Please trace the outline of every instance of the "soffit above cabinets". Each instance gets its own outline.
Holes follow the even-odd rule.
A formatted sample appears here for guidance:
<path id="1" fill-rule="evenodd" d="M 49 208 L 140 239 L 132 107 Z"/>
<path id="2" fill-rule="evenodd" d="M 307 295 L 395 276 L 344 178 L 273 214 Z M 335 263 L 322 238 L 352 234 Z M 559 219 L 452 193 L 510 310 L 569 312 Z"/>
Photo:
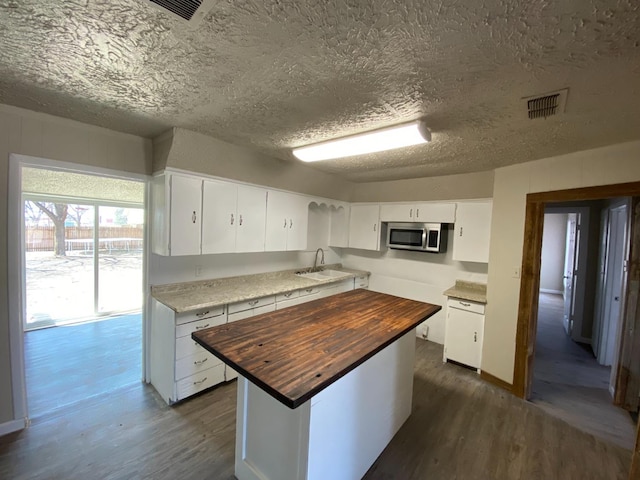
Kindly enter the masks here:
<path id="1" fill-rule="evenodd" d="M 174 126 L 203 133 L 293 163 L 290 148 L 422 118 L 432 132 L 433 143 L 393 151 L 314 163 L 313 167 L 358 182 L 398 179 L 490 170 L 502 166 L 640 138 L 637 122 L 640 98 L 640 11 L 635 0 L 586 0 L 578 2 L 543 2 L 492 0 L 477 2 L 436 2 L 417 0 L 374 0 L 369 2 L 289 0 L 216 1 L 195 26 L 143 0 L 64 2 L 56 0 L 0 1 L 0 102 L 152 138 Z M 563 114 L 530 121 L 523 99 L 569 88 Z"/>

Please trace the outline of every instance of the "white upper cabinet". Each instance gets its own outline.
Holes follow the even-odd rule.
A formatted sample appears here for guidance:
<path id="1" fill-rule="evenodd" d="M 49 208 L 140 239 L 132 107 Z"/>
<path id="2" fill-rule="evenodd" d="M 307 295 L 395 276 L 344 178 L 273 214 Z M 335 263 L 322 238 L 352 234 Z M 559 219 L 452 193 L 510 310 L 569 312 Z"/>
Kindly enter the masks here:
<path id="1" fill-rule="evenodd" d="M 201 253 L 200 248 L 202 202 L 202 180 L 195 178 L 173 174 L 171 178 L 170 193 L 171 191 L 170 206 L 170 252 L 172 256 L 185 255 L 197 255 Z"/>
<path id="2" fill-rule="evenodd" d="M 380 211 L 380 220 L 384 222 L 414 222 L 437 223 L 452 223 L 455 221 L 456 209 L 456 203 L 425 202 L 423 203 L 399 204 L 382 204 Z"/>
<path id="3" fill-rule="evenodd" d="M 354 248 L 370 250 L 379 250 L 380 246 L 380 205 L 352 205 L 350 210 L 349 233 L 349 247 Z"/>
<path id="4" fill-rule="evenodd" d="M 266 203 L 266 189 L 242 185 L 238 185 L 237 208 L 238 217 L 237 221 L 236 252 L 260 252 L 265 250 Z"/>
<path id="5" fill-rule="evenodd" d="M 192 177 L 173 174 L 155 176 L 152 182 L 152 205 L 153 210 L 152 233 L 152 249 L 154 253 L 165 255 L 200 255 L 202 192 L 202 180 Z"/>
<path id="6" fill-rule="evenodd" d="M 457 204 L 457 210 L 456 219 L 453 237 L 453 260 L 484 263 L 488 263 L 489 257 L 489 250 L 491 223 L 492 205 L 492 201 L 484 201 L 480 202 L 461 202 Z"/>
<path id="7" fill-rule="evenodd" d="M 297 195 L 284 192 L 269 190 L 267 200 L 266 227 L 265 250 L 270 251 L 301 250 L 305 250 L 307 246 L 308 204 L 307 198 Z"/>
<path id="8" fill-rule="evenodd" d="M 203 211 L 202 234 L 202 254 L 227 253 L 236 252 L 236 239 L 238 219 L 237 207 L 238 185 L 230 183 L 205 180 L 203 184 Z"/>

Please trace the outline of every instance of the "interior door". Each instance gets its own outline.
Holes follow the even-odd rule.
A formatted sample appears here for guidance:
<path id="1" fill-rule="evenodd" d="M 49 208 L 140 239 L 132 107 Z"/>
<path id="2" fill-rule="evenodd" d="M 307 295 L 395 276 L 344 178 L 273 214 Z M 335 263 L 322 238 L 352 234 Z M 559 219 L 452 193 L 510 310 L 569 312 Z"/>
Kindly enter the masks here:
<path id="1" fill-rule="evenodd" d="M 579 214 L 573 213 L 568 214 L 565 260 L 563 282 L 564 290 L 563 295 L 564 303 L 563 324 L 566 334 L 571 336 L 573 323 L 573 312 L 575 301 L 575 291 L 574 287 L 576 272 L 577 249 L 579 244 L 578 237 L 578 218 Z"/>

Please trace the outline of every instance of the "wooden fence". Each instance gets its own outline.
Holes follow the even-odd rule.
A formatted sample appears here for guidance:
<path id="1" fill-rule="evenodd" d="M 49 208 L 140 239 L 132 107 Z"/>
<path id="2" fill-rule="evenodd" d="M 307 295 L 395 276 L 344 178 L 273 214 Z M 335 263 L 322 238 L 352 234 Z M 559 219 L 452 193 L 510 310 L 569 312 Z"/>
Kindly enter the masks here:
<path id="1" fill-rule="evenodd" d="M 116 250 L 134 250 L 142 248 L 143 236 L 143 226 L 100 226 L 99 231 L 99 244 L 101 249 Z M 53 226 L 36 227 L 28 226 L 25 229 L 25 248 L 27 252 L 35 252 L 54 251 L 54 242 L 55 230 Z M 65 247 L 67 251 L 92 250 L 94 229 L 90 227 L 65 227 Z"/>

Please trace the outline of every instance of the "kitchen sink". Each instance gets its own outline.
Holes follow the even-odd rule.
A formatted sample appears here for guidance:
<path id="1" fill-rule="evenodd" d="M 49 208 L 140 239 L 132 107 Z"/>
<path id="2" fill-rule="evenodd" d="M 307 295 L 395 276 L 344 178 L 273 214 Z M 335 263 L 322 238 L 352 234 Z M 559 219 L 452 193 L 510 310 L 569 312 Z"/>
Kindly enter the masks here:
<path id="1" fill-rule="evenodd" d="M 304 273 L 297 274 L 301 277 L 306 278 L 318 281 L 324 281 L 330 279 L 337 279 L 352 276 L 352 274 L 346 272 L 335 270 L 331 270 L 329 269 L 316 272 Z"/>

